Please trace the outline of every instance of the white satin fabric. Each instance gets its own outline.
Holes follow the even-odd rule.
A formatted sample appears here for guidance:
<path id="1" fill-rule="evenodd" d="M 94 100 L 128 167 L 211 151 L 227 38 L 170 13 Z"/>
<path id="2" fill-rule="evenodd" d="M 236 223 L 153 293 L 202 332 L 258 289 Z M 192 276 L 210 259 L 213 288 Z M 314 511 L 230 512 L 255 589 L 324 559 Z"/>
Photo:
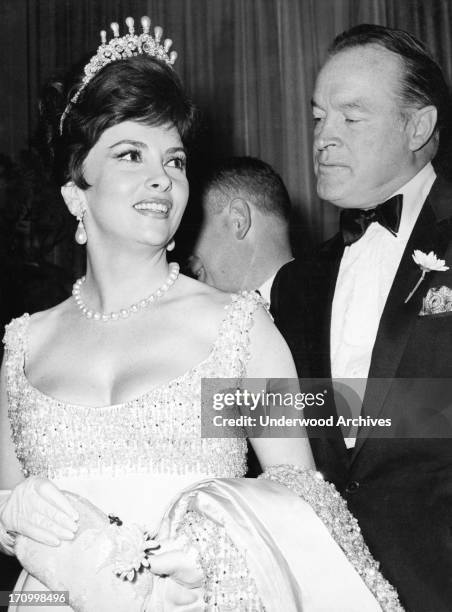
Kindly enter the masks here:
<path id="1" fill-rule="evenodd" d="M 181 493 L 164 515 L 158 534 L 159 539 L 174 538 L 186 510 L 194 510 L 211 520 L 225 526 L 235 546 L 245 551 L 249 569 L 255 581 L 266 612 L 373 612 L 381 611 L 380 606 L 333 539 L 324 525 L 309 505 L 285 487 L 271 481 L 248 479 L 209 479 L 190 486 Z M 166 578 L 157 578 L 151 598 L 147 602 L 146 610 L 164 612 L 201 612 L 204 608 L 201 592 L 192 591 L 194 601 L 191 605 L 174 603 L 179 588 Z M 21 588 L 44 588 L 34 584 L 34 579 L 29 577 Z M 146 490 L 155 495 L 155 489 L 149 486 L 149 476 L 147 486 L 141 493 L 146 498 Z M 68 612 L 69 607 L 59 608 L 51 607 L 48 612 L 58 610 Z M 26 607 L 10 609 L 24 611 Z M 88 607 L 83 612 L 95 611 Z"/>
<path id="2" fill-rule="evenodd" d="M 229 536 L 237 547 L 245 551 L 249 569 L 255 580 L 266 612 L 352 612 L 372 612 L 381 611 L 380 606 L 330 535 L 325 526 L 309 505 L 285 487 L 272 481 L 249 479 L 216 479 L 202 482 L 183 493 L 164 518 L 158 537 L 173 537 L 186 509 L 195 510 L 213 521 L 226 526 Z M 164 609 L 169 612 L 177 608 Z"/>

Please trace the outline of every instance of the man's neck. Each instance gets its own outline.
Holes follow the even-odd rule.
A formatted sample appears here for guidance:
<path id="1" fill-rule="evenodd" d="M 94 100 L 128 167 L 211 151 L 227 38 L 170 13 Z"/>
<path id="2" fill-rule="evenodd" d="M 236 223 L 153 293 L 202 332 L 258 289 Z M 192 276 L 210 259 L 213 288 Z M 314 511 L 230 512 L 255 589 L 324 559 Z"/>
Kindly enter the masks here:
<path id="1" fill-rule="evenodd" d="M 253 280 L 253 287 L 256 288 L 260 287 L 263 283 L 271 277 L 284 265 L 293 259 L 293 256 L 290 247 L 289 247 L 283 251 L 279 250 L 277 253 L 267 252 L 264 258 L 254 262 L 253 270 L 248 273 L 249 278 Z"/>

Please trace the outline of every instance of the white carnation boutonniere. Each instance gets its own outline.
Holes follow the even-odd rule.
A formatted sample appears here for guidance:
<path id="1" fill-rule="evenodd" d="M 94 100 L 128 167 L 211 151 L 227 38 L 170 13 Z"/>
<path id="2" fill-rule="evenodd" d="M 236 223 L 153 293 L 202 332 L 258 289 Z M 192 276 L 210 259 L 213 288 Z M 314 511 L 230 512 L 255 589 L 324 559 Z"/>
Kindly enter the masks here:
<path id="1" fill-rule="evenodd" d="M 427 254 L 419 250 L 414 250 L 412 257 L 414 261 L 421 269 L 421 276 L 411 292 L 405 300 L 405 304 L 409 301 L 416 291 L 417 289 L 424 279 L 427 273 L 433 271 L 445 271 L 449 270 L 449 267 L 445 265 L 445 260 L 440 260 L 432 250 Z"/>

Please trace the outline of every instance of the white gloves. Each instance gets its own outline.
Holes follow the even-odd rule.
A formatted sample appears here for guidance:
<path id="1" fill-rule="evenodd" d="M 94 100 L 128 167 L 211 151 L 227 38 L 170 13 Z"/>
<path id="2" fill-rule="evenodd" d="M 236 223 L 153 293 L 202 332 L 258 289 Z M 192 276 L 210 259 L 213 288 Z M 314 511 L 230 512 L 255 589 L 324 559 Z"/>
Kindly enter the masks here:
<path id="1" fill-rule="evenodd" d="M 153 550 L 150 559 L 150 569 L 152 573 L 159 575 L 169 576 L 176 582 L 188 589 L 198 588 L 202 585 L 204 577 L 203 572 L 198 559 L 198 553 L 194 547 L 187 545 L 185 539 L 176 540 L 169 540 L 157 541 L 160 545 L 159 549 Z"/>
<path id="2" fill-rule="evenodd" d="M 149 557 L 151 572 L 159 576 L 165 576 L 164 580 L 154 582 L 152 592 L 145 602 L 144 610 L 175 610 L 180 608 L 189 612 L 200 612 L 205 610 L 204 593 L 203 585 L 204 581 L 204 573 L 199 563 L 198 552 L 183 538 L 179 540 L 160 540 L 160 550 L 154 550 Z"/>
<path id="3" fill-rule="evenodd" d="M 61 540 L 72 540 L 77 529 L 78 514 L 60 490 L 48 480 L 44 478 L 31 476 L 15 487 L 11 493 L 0 505 L 0 546 L 9 554 L 13 554 L 14 540 L 10 534 L 20 534 L 47 545 L 58 546 Z"/>

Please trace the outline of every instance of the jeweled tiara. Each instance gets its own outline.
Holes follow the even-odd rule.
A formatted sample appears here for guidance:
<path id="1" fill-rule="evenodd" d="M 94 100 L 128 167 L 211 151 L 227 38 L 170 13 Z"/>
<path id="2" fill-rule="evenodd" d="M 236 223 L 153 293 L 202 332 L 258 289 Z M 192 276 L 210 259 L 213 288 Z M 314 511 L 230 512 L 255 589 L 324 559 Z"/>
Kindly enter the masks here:
<path id="1" fill-rule="evenodd" d="M 119 37 L 119 24 L 115 22 L 110 24 L 114 36 L 107 44 L 107 34 L 105 30 L 100 31 L 101 43 L 96 53 L 84 68 L 84 76 L 80 87 L 72 97 L 64 110 L 60 120 L 60 133 L 62 133 L 64 120 L 70 110 L 71 105 L 76 103 L 80 95 L 86 86 L 99 70 L 108 64 L 125 58 L 142 54 L 146 54 L 164 61 L 169 65 L 173 65 L 177 58 L 177 52 L 171 51 L 172 39 L 165 39 L 162 44 L 163 29 L 159 26 L 154 27 L 154 36 L 150 35 L 151 19 L 143 15 L 141 22 L 143 32 L 139 35 L 135 34 L 134 19 L 128 16 L 125 21 L 129 31 L 125 36 Z"/>

